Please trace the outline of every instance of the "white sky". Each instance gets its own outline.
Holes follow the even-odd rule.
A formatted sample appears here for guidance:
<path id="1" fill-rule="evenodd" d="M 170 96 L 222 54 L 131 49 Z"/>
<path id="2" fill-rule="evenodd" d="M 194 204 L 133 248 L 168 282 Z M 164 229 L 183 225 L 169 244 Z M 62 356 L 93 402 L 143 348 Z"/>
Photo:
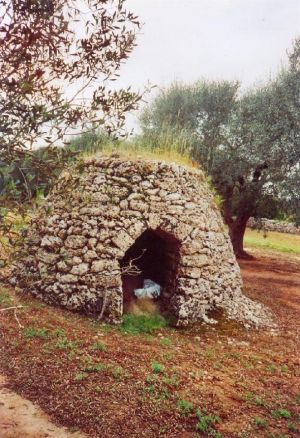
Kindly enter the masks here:
<path id="1" fill-rule="evenodd" d="M 148 82 L 160 86 L 166 86 L 176 79 L 186 82 L 192 82 L 200 78 L 215 79 L 239 79 L 245 87 L 266 81 L 271 74 L 275 74 L 286 59 L 286 50 L 291 47 L 293 39 L 300 34 L 300 0 L 126 0 L 127 8 L 137 14 L 144 25 L 142 32 L 138 39 L 138 45 L 128 61 L 121 69 L 121 75 L 118 85 L 142 89 Z"/>

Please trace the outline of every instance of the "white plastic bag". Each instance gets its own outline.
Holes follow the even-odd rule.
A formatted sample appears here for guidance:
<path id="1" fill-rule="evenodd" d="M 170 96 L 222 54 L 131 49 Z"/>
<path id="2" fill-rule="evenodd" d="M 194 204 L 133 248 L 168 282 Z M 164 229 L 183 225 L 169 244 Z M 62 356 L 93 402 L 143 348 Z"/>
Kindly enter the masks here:
<path id="1" fill-rule="evenodd" d="M 145 279 L 143 283 L 143 288 L 135 289 L 134 288 L 134 293 L 135 295 L 138 299 L 143 298 L 149 298 L 153 299 L 158 297 L 159 295 L 160 297 L 161 290 L 161 286 L 153 281 L 149 279 Z"/>

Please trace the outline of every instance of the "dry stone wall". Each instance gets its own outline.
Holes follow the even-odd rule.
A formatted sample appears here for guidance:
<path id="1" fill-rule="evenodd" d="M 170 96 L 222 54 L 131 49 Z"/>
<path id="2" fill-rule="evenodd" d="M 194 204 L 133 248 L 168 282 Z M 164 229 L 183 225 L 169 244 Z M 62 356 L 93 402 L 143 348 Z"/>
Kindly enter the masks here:
<path id="1" fill-rule="evenodd" d="M 266 231 L 272 231 L 284 233 L 295 234 L 300 234 L 300 226 L 296 226 L 296 224 L 287 222 L 281 222 L 265 218 L 258 218 L 250 217 L 247 223 L 247 226 L 252 229 L 254 229 Z"/>
<path id="2" fill-rule="evenodd" d="M 243 295 L 240 271 L 234 255 L 229 237 L 210 190 L 201 171 L 159 161 L 130 160 L 114 155 L 88 159 L 64 172 L 50 195 L 33 220 L 25 244 L 24 258 L 16 264 L 14 281 L 40 298 L 50 303 L 93 314 L 112 322 L 120 322 L 123 312 L 123 296 L 120 263 L 125 253 L 142 233 L 150 229 L 170 241 L 177 242 L 176 267 L 172 270 L 172 254 L 168 254 L 170 270 L 167 289 L 162 295 L 162 299 L 177 325 L 186 325 L 200 320 L 210 322 L 209 311 L 220 308 L 226 312 L 227 317 L 258 326 L 270 323 L 270 317 L 264 307 Z"/>

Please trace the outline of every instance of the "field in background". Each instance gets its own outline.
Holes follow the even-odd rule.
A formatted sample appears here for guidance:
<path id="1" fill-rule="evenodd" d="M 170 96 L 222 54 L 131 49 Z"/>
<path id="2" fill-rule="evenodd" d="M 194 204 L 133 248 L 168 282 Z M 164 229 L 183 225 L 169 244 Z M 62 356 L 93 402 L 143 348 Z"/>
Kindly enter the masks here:
<path id="1" fill-rule="evenodd" d="M 270 250 L 287 253 L 300 254 L 300 235 L 296 235 L 284 233 L 274 232 L 264 232 L 263 230 L 259 231 L 250 229 L 247 229 L 246 231 L 244 243 L 245 248 L 255 248 L 259 249 Z"/>

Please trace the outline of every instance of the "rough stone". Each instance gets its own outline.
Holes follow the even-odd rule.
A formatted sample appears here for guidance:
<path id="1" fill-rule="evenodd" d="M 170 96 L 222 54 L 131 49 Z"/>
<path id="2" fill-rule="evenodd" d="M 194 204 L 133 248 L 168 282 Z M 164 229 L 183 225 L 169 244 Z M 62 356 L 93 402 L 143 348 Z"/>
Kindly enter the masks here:
<path id="1" fill-rule="evenodd" d="M 78 277 L 75 275 L 71 274 L 67 274 L 65 275 L 61 275 L 59 278 L 60 282 L 62 283 L 73 284 L 78 282 Z"/>
<path id="2" fill-rule="evenodd" d="M 44 236 L 41 241 L 41 247 L 56 248 L 61 246 L 62 241 L 59 237 L 53 236 Z"/>
<path id="3" fill-rule="evenodd" d="M 121 273 L 122 260 L 136 240 L 148 232 L 161 241 L 165 252 L 166 264 L 164 268 L 165 281 L 159 298 L 178 326 L 182 326 L 199 321 L 213 322 L 207 315 L 213 309 L 223 309 L 228 318 L 241 321 L 247 326 L 272 325 L 271 317 L 264 307 L 243 295 L 241 275 L 229 237 L 209 187 L 201 171 L 163 162 L 139 159 L 127 160 L 114 156 L 87 159 L 85 165 L 74 166 L 62 174 L 52 192 L 33 220 L 24 243 L 24 249 L 28 256 L 16 263 L 13 279 L 21 286 L 25 284 L 29 291 L 48 302 L 85 312 L 99 314 L 103 309 L 105 321 L 120 322 L 123 312 L 123 297 Z M 66 183 L 76 177 L 76 186 Z"/>
<path id="4" fill-rule="evenodd" d="M 134 241 L 126 231 L 122 230 L 122 231 L 118 233 L 115 237 L 112 238 L 112 241 L 119 249 L 124 250 L 128 249 L 132 244 Z"/>
<path id="5" fill-rule="evenodd" d="M 84 236 L 78 235 L 69 235 L 66 240 L 64 244 L 65 247 L 68 248 L 74 249 L 81 248 L 85 245 L 86 241 L 86 239 Z"/>
<path id="6" fill-rule="evenodd" d="M 73 266 L 73 267 L 70 273 L 76 275 L 81 276 L 85 274 L 89 271 L 89 265 L 86 263 L 82 263 L 76 266 Z"/>

